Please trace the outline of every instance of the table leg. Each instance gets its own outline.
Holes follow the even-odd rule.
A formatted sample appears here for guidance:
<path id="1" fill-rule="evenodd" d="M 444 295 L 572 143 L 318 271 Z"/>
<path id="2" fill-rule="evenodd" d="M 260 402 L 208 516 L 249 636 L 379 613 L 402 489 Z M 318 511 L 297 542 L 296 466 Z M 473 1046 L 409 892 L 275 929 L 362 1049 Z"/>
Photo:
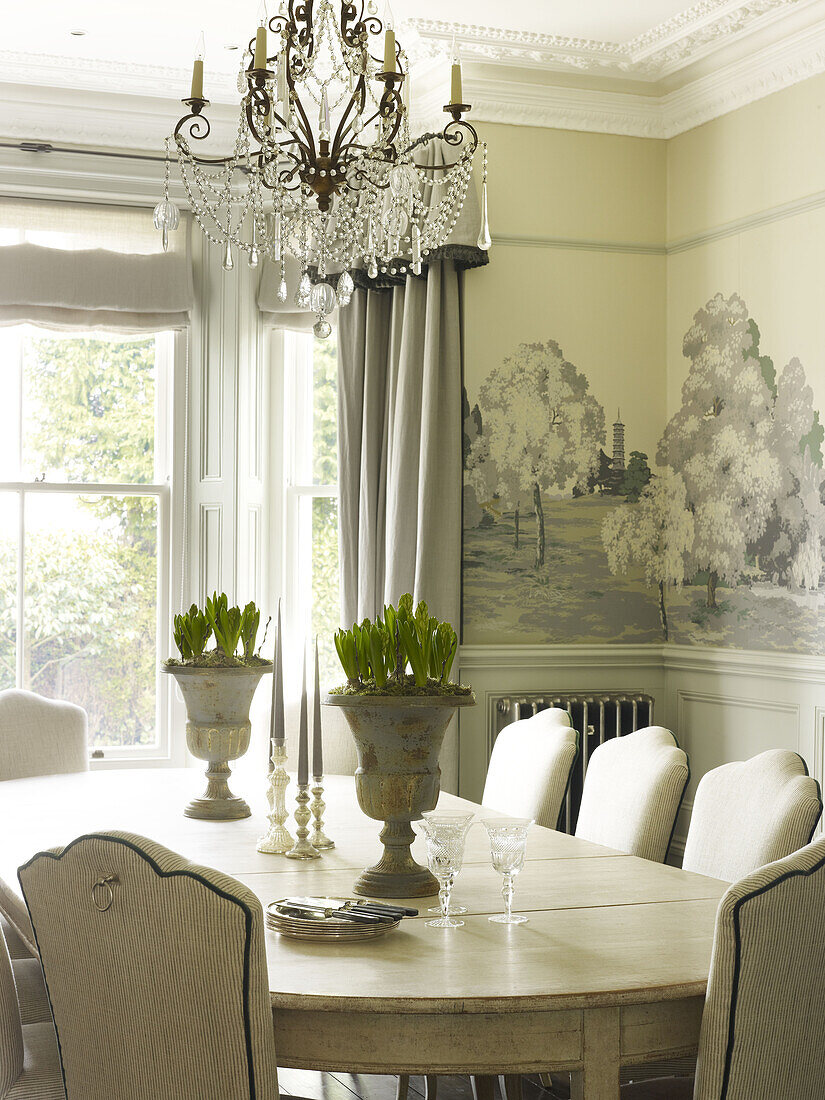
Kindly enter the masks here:
<path id="1" fill-rule="evenodd" d="M 502 1096 L 507 1100 L 523 1100 L 522 1075 L 518 1074 L 512 1075 L 502 1075 L 499 1079 Z"/>
<path id="2" fill-rule="evenodd" d="M 620 1025 L 618 1008 L 598 1008 L 583 1010 L 583 1070 L 571 1074 L 571 1100 L 620 1100 Z"/>
<path id="3" fill-rule="evenodd" d="M 409 1075 L 405 1074 L 401 1074 L 398 1079 L 396 1091 L 396 1100 L 407 1100 L 409 1084 Z"/>
<path id="4" fill-rule="evenodd" d="M 436 1100 L 438 1084 L 438 1075 L 427 1075 L 425 1078 L 425 1100 Z"/>
<path id="5" fill-rule="evenodd" d="M 474 1100 L 494 1100 L 495 1096 L 495 1077 L 491 1076 L 480 1076 L 474 1075 L 470 1078 Z"/>

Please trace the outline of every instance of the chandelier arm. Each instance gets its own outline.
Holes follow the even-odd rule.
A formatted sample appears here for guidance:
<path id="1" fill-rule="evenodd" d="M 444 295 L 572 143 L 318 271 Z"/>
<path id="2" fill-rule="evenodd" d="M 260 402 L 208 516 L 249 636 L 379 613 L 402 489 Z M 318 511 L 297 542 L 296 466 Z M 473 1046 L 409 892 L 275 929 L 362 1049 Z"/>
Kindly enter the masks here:
<path id="1" fill-rule="evenodd" d="M 197 110 L 183 116 L 178 122 L 173 132 L 173 136 L 177 144 L 184 126 L 188 125 L 188 133 L 190 137 L 196 140 L 205 140 L 211 132 L 211 126 L 207 117 L 201 113 L 201 110 Z"/>
<path id="2" fill-rule="evenodd" d="M 349 147 L 343 142 L 346 137 L 353 129 L 352 122 L 347 121 L 357 98 L 361 102 L 355 117 L 359 117 L 366 105 L 366 81 L 361 73 L 358 84 L 350 99 L 338 127 L 332 144 L 331 157 L 333 161 L 339 160 L 343 150 Z"/>

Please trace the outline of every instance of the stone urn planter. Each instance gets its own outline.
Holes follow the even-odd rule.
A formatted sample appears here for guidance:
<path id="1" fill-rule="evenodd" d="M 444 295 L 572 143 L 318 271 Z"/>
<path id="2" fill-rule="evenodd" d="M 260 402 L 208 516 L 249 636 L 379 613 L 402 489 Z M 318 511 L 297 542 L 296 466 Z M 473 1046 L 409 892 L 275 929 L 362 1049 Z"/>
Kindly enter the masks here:
<path id="1" fill-rule="evenodd" d="M 355 741 L 358 759 L 355 781 L 359 806 L 366 815 L 385 824 L 379 836 L 385 849 L 381 860 L 361 874 L 353 889 L 356 894 L 378 897 L 417 897 L 438 894 L 438 884 L 433 875 L 412 858 L 410 846 L 415 837 L 411 822 L 420 818 L 423 812 L 435 808 L 439 796 L 441 773 L 438 760 L 445 733 L 457 707 L 475 704 L 473 695 L 360 696 L 328 694 L 325 705 L 338 707 L 343 711 Z"/>
<path id="2" fill-rule="evenodd" d="M 231 772 L 229 762 L 241 757 L 248 749 L 251 730 L 249 711 L 256 688 L 262 676 L 273 671 L 272 662 L 262 662 L 256 666 L 216 667 L 212 668 L 162 665 L 163 671 L 174 676 L 181 690 L 187 710 L 187 746 L 194 756 L 206 762 L 207 787 L 203 796 L 192 800 L 183 811 L 188 817 L 212 820 L 236 820 L 249 817 L 252 812 L 245 800 L 232 794 L 228 782 Z"/>

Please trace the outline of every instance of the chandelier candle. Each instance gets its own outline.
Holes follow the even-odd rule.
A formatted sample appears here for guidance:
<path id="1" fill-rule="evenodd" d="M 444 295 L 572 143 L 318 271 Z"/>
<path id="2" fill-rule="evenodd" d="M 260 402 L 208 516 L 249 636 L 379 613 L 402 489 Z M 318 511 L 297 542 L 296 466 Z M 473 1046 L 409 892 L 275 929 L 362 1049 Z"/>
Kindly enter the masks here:
<path id="1" fill-rule="evenodd" d="M 203 86 L 204 66 L 205 48 L 204 35 L 202 31 L 197 42 L 192 78 L 190 96 L 191 99 L 203 99 Z"/>
<path id="2" fill-rule="evenodd" d="M 239 78 L 240 100 L 236 138 L 231 153 L 206 148 L 211 131 L 202 85 L 193 80 L 192 95 L 171 136 L 192 215 L 207 239 L 221 248 L 227 272 L 240 254 L 252 265 L 264 260 L 280 266 L 279 301 L 295 295 L 298 306 L 316 313 L 315 335 L 322 339 L 330 333 L 329 317 L 336 305 L 347 305 L 354 287 L 353 271 L 363 272 L 368 280 L 403 277 L 422 271 L 430 255 L 447 244 L 465 200 L 479 143 L 477 132 L 465 117 L 471 106 L 462 102 L 462 88 L 454 80 L 448 120 L 440 134 L 411 135 L 409 122 L 408 59 L 392 27 L 385 27 L 364 0 L 339 4 L 330 0 L 283 0 L 279 14 L 263 19 L 243 56 Z M 432 139 L 440 139 L 447 165 L 428 163 Z M 286 255 L 297 259 L 298 285 L 286 287 Z M 309 303 L 312 283 L 323 289 Z"/>

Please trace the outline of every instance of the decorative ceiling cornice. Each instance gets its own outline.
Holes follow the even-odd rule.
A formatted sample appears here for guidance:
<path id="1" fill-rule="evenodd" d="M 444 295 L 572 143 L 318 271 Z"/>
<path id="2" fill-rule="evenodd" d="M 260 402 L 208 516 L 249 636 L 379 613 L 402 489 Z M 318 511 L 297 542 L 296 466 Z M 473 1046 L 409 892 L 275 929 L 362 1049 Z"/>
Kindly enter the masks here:
<path id="1" fill-rule="evenodd" d="M 686 65 L 716 46 L 729 43 L 732 37 L 747 34 L 757 23 L 790 7 L 805 4 L 805 0 L 703 0 L 630 40 L 620 43 L 420 18 L 408 19 L 403 26 L 415 32 L 426 46 L 439 50 L 455 36 L 465 57 L 506 64 L 555 69 L 568 67 L 585 72 L 613 71 L 618 75 L 648 79 L 657 79 Z"/>

